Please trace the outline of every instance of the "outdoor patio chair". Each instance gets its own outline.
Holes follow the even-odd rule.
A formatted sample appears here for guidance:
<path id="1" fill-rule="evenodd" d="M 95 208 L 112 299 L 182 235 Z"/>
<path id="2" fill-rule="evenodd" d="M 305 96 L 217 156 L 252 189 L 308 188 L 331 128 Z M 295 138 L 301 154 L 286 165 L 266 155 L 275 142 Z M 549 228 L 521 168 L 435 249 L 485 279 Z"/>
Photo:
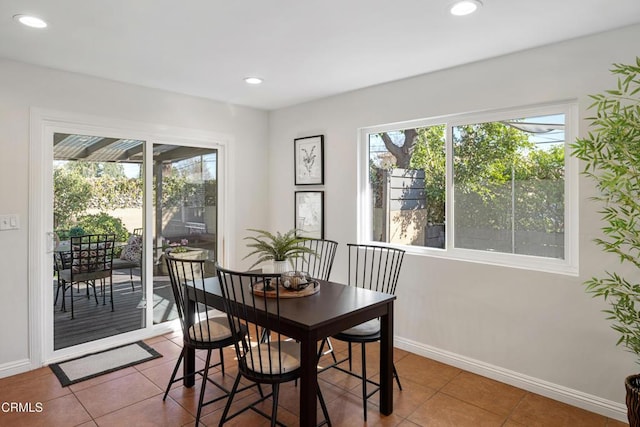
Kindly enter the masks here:
<path id="1" fill-rule="evenodd" d="M 91 234 L 71 238 L 70 247 L 70 258 L 68 266 L 58 271 L 58 280 L 62 289 L 62 303 L 63 311 L 66 311 L 65 298 L 66 291 L 70 290 L 71 318 L 74 319 L 74 299 L 72 289 L 74 283 L 84 283 L 89 287 L 93 288 L 94 296 L 97 305 L 96 281 L 100 281 L 104 306 L 106 297 L 105 280 L 109 279 L 111 310 L 114 311 L 112 273 L 112 268 L 115 234 Z"/>
<path id="2" fill-rule="evenodd" d="M 143 243 L 143 239 L 142 234 L 136 234 L 137 231 L 142 229 L 134 229 L 134 234 L 131 235 L 122 250 L 120 257 L 113 260 L 113 269 L 118 270 L 129 269 L 131 287 L 133 292 L 135 289 L 133 279 L 133 268 L 141 268 Z"/>

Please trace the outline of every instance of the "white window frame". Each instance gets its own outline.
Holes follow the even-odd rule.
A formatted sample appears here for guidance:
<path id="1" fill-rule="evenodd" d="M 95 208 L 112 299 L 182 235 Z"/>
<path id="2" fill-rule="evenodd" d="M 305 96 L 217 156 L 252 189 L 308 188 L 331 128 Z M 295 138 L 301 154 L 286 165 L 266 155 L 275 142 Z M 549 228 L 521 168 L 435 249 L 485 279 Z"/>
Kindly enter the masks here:
<path id="1" fill-rule="evenodd" d="M 360 128 L 358 132 L 358 187 L 359 191 L 358 204 L 358 241 L 363 243 L 380 244 L 381 242 L 371 240 L 372 230 L 371 194 L 369 182 L 369 134 L 438 125 L 446 125 L 445 143 L 446 151 L 446 223 L 453 225 L 447 228 L 445 249 L 387 243 L 406 250 L 410 254 L 457 260 L 577 276 L 578 272 L 578 219 L 578 183 L 579 173 L 577 159 L 571 155 L 570 143 L 576 139 L 578 127 L 578 107 L 576 101 L 564 101 L 550 104 L 441 116 Z M 564 259 L 456 248 L 454 240 L 453 208 L 453 173 L 452 128 L 456 126 L 547 115 L 560 113 L 565 115 L 565 176 L 564 186 L 565 202 Z"/>

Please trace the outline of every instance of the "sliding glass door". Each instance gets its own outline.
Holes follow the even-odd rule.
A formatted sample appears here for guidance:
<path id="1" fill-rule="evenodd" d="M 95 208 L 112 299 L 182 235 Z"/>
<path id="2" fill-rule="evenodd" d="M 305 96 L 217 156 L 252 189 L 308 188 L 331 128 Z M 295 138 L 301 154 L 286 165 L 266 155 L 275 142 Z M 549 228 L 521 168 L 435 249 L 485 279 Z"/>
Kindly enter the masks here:
<path id="1" fill-rule="evenodd" d="M 50 290 L 53 294 L 53 347 L 55 351 L 176 320 L 177 314 L 163 255 L 169 250 L 181 256 L 206 260 L 206 271 L 214 275 L 213 267 L 217 258 L 218 236 L 218 149 L 154 143 L 138 139 L 129 139 L 73 133 L 53 133 L 53 218 L 55 242 L 53 252 L 54 268 L 51 274 L 53 285 Z M 100 233 L 115 233 L 114 255 L 111 267 L 111 280 L 70 280 L 74 274 L 81 271 L 82 265 L 72 265 L 73 237 Z M 145 200 L 152 201 L 145 207 Z"/>

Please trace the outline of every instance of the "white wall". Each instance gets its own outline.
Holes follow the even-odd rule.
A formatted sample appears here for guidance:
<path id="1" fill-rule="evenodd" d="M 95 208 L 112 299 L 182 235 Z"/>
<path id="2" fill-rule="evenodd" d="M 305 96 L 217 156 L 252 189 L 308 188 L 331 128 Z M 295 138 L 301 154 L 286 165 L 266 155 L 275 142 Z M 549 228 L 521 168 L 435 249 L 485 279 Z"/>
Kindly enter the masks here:
<path id="1" fill-rule="evenodd" d="M 264 160 L 267 156 L 268 146 L 265 141 L 268 130 L 268 115 L 264 111 L 224 104 L 203 99 L 130 85 L 8 61 L 0 60 L 0 214 L 12 213 L 21 216 L 20 230 L 0 232 L 0 371 L 0 375 L 29 359 L 28 318 L 28 276 L 30 267 L 28 263 L 29 141 L 30 107 L 70 112 L 129 121 L 193 129 L 230 135 L 233 140 L 235 163 L 228 166 L 235 193 L 250 194 L 251 198 L 230 195 L 235 202 L 231 223 L 233 227 L 225 237 L 230 239 L 243 234 L 247 227 L 267 227 L 267 217 L 259 212 L 267 202 L 268 168 Z M 239 259 L 244 247 L 236 244 L 232 249 L 231 260 Z"/>
<path id="2" fill-rule="evenodd" d="M 606 268 L 618 269 L 617 260 L 603 256 L 592 242 L 599 229 L 596 207 L 588 198 L 594 191 L 591 182 L 580 178 L 580 276 L 575 277 L 412 255 L 406 257 L 397 294 L 395 334 L 397 345 L 459 365 L 603 413 L 623 418 L 624 377 L 638 370 L 633 357 L 615 344 L 617 337 L 600 311 L 607 306 L 585 293 L 581 283 Z M 373 87 L 277 111 L 270 112 L 271 178 L 272 229 L 285 230 L 293 226 L 293 209 L 281 209 L 293 205 L 293 141 L 296 137 L 325 134 L 325 171 L 326 237 L 341 242 L 332 278 L 339 280 L 346 277 L 346 243 L 356 241 L 357 153 L 357 129 L 368 126 L 442 115 L 578 99 L 580 109 L 580 135 L 586 135 L 587 94 L 599 92 L 616 84 L 608 71 L 614 62 L 632 62 L 639 55 L 640 25 L 617 31 L 579 39 Z"/>

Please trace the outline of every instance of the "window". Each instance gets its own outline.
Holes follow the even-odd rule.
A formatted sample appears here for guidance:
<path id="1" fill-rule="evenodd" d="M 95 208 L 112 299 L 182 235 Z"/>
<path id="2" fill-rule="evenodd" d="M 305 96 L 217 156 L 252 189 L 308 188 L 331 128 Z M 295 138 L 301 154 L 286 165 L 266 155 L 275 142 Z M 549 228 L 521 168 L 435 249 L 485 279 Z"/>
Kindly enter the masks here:
<path id="1" fill-rule="evenodd" d="M 361 136 L 366 175 L 362 177 L 363 187 L 361 239 L 372 242 L 383 242 L 405 246 L 412 252 L 549 271 L 576 274 L 576 189 L 577 172 L 567 151 L 568 142 L 573 139 L 574 104 L 559 104 L 550 106 L 421 120 L 362 129 Z"/>

